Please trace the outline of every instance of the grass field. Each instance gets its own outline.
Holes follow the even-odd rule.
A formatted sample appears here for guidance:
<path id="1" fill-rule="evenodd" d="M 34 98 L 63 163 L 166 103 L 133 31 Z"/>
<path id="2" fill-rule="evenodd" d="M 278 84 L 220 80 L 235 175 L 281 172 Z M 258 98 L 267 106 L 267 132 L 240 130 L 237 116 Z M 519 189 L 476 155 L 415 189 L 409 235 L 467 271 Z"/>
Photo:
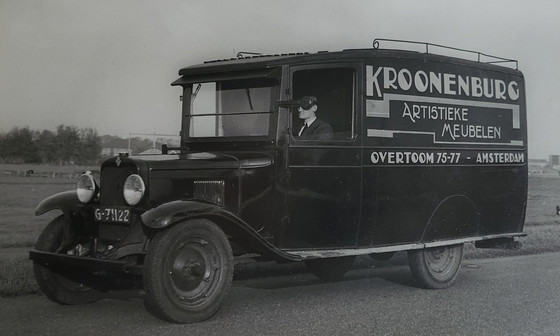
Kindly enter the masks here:
<path id="1" fill-rule="evenodd" d="M 27 258 L 27 252 L 33 245 L 42 230 L 49 221 L 60 214 L 56 210 L 39 217 L 34 217 L 34 209 L 39 202 L 50 195 L 60 192 L 73 189 L 75 185 L 75 180 L 64 178 L 29 177 L 9 175 L 0 175 L 0 296 L 10 296 L 34 293 L 38 291 L 32 272 L 32 264 Z M 525 231 L 529 236 L 520 239 L 524 247 L 518 251 L 488 250 L 476 250 L 470 245 L 467 249 L 467 258 L 479 258 L 560 251 L 560 218 L 556 214 L 556 206 L 560 204 L 560 177 L 556 175 L 534 175 L 529 177 L 529 192 Z M 0 174 L 3 166 L 0 165 Z"/>
<path id="2" fill-rule="evenodd" d="M 528 199 L 526 221 L 526 225 L 539 225 L 560 224 L 560 217 L 556 215 L 556 206 L 560 206 L 560 176 L 555 174 L 553 175 L 535 175 L 529 176 L 529 182 Z"/>

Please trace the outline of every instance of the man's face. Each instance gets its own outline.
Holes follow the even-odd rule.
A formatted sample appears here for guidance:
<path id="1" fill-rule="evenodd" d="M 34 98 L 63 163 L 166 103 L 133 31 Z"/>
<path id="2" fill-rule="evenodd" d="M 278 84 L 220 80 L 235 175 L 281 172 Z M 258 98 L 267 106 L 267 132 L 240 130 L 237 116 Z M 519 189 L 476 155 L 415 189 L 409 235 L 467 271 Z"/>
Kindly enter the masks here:
<path id="1" fill-rule="evenodd" d="M 315 117 L 315 112 L 317 109 L 317 105 L 314 105 L 308 109 L 304 109 L 304 108 L 300 106 L 298 109 L 300 119 L 306 120 L 310 118 Z"/>

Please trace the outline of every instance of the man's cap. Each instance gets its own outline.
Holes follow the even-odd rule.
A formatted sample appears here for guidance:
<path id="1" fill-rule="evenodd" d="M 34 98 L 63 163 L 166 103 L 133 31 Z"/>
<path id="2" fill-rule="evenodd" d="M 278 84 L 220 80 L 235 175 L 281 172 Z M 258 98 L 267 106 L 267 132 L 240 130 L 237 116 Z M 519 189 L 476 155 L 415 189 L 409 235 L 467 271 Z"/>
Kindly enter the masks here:
<path id="1" fill-rule="evenodd" d="M 299 104 L 303 109 L 307 110 L 311 108 L 315 105 L 317 105 L 318 100 L 317 99 L 315 96 L 304 96 L 299 100 Z"/>

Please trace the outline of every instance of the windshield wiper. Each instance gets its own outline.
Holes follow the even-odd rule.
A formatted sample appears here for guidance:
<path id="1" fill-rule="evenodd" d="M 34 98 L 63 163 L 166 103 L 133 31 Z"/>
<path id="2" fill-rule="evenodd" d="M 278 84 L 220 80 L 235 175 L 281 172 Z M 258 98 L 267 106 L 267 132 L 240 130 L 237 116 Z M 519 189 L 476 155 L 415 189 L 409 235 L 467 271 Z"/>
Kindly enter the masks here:
<path id="1" fill-rule="evenodd" d="M 250 89 L 248 88 L 245 89 L 248 99 L 249 105 L 251 110 L 255 110 L 254 109 L 250 93 Z"/>
<path id="2" fill-rule="evenodd" d="M 199 83 L 196 88 L 194 92 L 191 96 L 191 104 L 194 101 L 197 95 L 201 88 L 201 84 Z"/>

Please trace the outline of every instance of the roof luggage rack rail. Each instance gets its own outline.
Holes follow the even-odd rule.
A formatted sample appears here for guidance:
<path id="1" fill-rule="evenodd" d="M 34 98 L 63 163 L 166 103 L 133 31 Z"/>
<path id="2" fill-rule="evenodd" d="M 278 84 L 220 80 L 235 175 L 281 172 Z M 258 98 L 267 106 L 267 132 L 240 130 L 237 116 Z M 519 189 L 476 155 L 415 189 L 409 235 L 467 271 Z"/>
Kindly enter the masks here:
<path id="1" fill-rule="evenodd" d="M 392 39 L 376 38 L 373 42 L 373 49 L 379 49 L 380 42 L 384 42 L 405 43 L 412 44 L 425 45 L 425 53 L 429 53 L 429 47 L 433 47 L 452 50 L 457 51 L 474 54 L 478 55 L 477 56 L 477 61 L 480 63 L 494 64 L 503 63 L 511 63 L 515 64 L 515 69 L 518 70 L 518 62 L 517 60 L 500 57 L 487 54 L 481 52 L 458 48 L 442 45 L 425 42 L 412 41 L 404 40 Z M 480 57 L 486 57 L 491 59 L 487 61 L 482 61 Z"/>
<path id="2" fill-rule="evenodd" d="M 242 58 L 250 56 L 258 56 L 262 55 L 262 53 L 250 52 L 249 52 L 242 51 L 238 52 L 236 57 L 238 58 Z"/>
<path id="3" fill-rule="evenodd" d="M 289 53 L 275 54 L 265 54 L 253 52 L 249 52 L 241 51 L 237 53 L 236 57 L 227 59 L 220 59 L 208 61 L 203 62 L 206 64 L 209 63 L 214 63 L 228 61 L 233 61 L 243 59 L 249 59 L 260 58 L 271 57 L 288 56 L 292 56 L 307 55 L 310 53 L 306 52 Z"/>

